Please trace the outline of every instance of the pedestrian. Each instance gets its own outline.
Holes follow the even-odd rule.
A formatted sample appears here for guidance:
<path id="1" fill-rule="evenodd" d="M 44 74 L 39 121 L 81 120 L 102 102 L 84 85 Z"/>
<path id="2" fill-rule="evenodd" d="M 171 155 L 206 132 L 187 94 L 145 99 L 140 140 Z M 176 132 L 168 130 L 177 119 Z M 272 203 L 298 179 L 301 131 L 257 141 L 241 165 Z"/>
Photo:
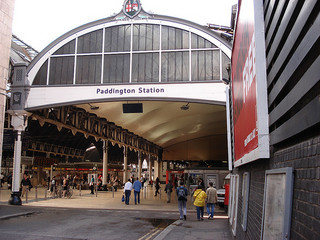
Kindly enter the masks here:
<path id="1" fill-rule="evenodd" d="M 158 176 L 156 179 L 155 185 L 156 191 L 155 190 L 155 195 L 156 197 L 158 193 L 159 194 L 160 185 L 160 181 Z"/>
<path id="2" fill-rule="evenodd" d="M 51 196 L 55 196 L 56 190 L 56 183 L 55 176 L 53 176 L 53 177 L 50 184 L 50 188 Z"/>
<path id="3" fill-rule="evenodd" d="M 178 205 L 180 216 L 180 220 L 186 220 L 186 210 L 187 212 L 186 205 L 187 201 L 188 191 L 184 186 L 184 182 L 182 181 L 181 180 L 180 185 L 176 190 L 177 197 L 178 201 Z"/>
<path id="4" fill-rule="evenodd" d="M 0 180 L 1 188 L 2 188 L 4 181 L 4 176 L 2 172 L 1 172 L 0 176 Z"/>
<path id="5" fill-rule="evenodd" d="M 77 186 L 77 176 L 76 174 L 73 178 L 72 186 L 74 190 Z"/>
<path id="6" fill-rule="evenodd" d="M 205 189 L 205 185 L 202 178 L 199 178 L 198 185 L 199 186 L 200 186 L 203 188 L 201 189 Z"/>
<path id="7" fill-rule="evenodd" d="M 67 196 L 66 195 L 69 185 L 69 181 L 68 177 L 63 176 L 63 180 L 62 185 L 63 194 L 62 196 L 63 198 Z"/>
<path id="8" fill-rule="evenodd" d="M 170 180 L 169 180 L 165 187 L 165 191 L 167 195 L 167 203 L 170 203 L 171 199 L 171 194 L 173 187 L 173 185 L 172 185 Z"/>
<path id="9" fill-rule="evenodd" d="M 143 177 L 141 178 L 142 188 L 144 188 L 144 185 L 146 181 L 147 180 Z"/>
<path id="10" fill-rule="evenodd" d="M 207 197 L 206 191 L 205 193 L 203 190 L 203 188 L 200 184 L 197 189 L 194 193 L 193 198 L 194 196 L 194 205 L 196 206 L 197 214 L 197 219 L 198 221 L 203 220 L 204 208 L 205 204 L 205 200 Z"/>
<path id="11" fill-rule="evenodd" d="M 95 179 L 94 181 L 94 176 L 93 174 L 90 182 L 89 185 L 91 191 L 90 194 L 94 194 L 94 183 Z"/>
<path id="12" fill-rule="evenodd" d="M 134 181 L 133 185 L 134 193 L 135 204 L 137 204 L 137 200 L 138 200 L 138 204 L 140 204 L 140 192 L 142 187 L 142 183 L 138 180 L 140 179 L 138 178 Z"/>
<path id="13" fill-rule="evenodd" d="M 209 182 L 209 187 L 206 191 L 207 196 L 206 201 L 206 206 L 208 215 L 208 219 L 212 219 L 213 220 L 214 213 L 214 209 L 215 205 L 217 202 L 217 190 L 213 187 L 213 183 L 211 182 Z"/>
<path id="14" fill-rule="evenodd" d="M 8 189 L 11 189 L 12 185 L 12 174 L 11 171 L 7 177 L 7 185 Z"/>
<path id="15" fill-rule="evenodd" d="M 125 198 L 125 204 L 128 205 L 129 205 L 130 198 L 131 192 L 133 188 L 133 186 L 129 178 L 128 180 L 125 184 L 124 188 Z"/>
<path id="16" fill-rule="evenodd" d="M 24 194 L 27 192 L 25 191 L 29 191 L 31 188 L 32 187 L 31 182 L 29 178 L 25 173 L 23 176 L 22 182 L 21 180 L 22 193 L 21 197 L 24 197 Z"/>

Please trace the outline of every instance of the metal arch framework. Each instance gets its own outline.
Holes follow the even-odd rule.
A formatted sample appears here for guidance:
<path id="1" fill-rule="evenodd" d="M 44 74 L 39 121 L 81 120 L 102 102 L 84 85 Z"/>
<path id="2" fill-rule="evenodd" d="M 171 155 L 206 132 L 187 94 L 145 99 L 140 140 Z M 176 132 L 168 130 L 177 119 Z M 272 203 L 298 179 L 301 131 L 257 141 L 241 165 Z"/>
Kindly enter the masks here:
<path id="1" fill-rule="evenodd" d="M 32 118 L 37 119 L 43 127 L 45 122 L 54 124 L 60 132 L 62 128 L 70 129 L 74 136 L 77 132 L 82 133 L 87 138 L 90 136 L 94 137 L 96 141 L 103 140 L 109 140 L 113 145 L 118 143 L 119 147 L 126 146 L 131 150 L 138 151 L 158 157 L 162 150 L 162 148 L 139 136 L 110 122 L 103 118 L 98 118 L 95 114 L 91 114 L 82 109 L 77 108 L 73 106 L 65 106 L 61 107 L 38 110 L 32 113 Z M 80 157 L 83 151 L 70 148 L 64 148 L 63 151 L 63 155 L 70 155 Z M 55 151 L 63 148 L 57 146 L 53 148 Z M 36 148 L 35 144 L 33 148 L 32 149 Z"/>

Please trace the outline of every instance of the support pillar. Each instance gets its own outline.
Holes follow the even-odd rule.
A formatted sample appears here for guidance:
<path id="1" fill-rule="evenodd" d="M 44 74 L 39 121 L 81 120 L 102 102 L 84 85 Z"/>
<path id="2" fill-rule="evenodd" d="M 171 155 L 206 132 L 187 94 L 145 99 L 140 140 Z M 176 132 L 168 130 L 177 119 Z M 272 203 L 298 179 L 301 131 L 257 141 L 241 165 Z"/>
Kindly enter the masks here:
<path id="1" fill-rule="evenodd" d="M 108 140 L 103 140 L 103 172 L 102 185 L 105 186 L 107 185 L 108 171 Z"/>
<path id="2" fill-rule="evenodd" d="M 159 178 L 159 162 L 157 157 L 157 160 L 154 161 L 154 178 L 155 180 L 158 176 Z"/>
<path id="3" fill-rule="evenodd" d="M 28 114 L 24 109 L 27 96 L 28 89 L 30 85 L 29 80 L 28 82 L 26 71 L 27 67 L 27 63 L 19 63 L 14 65 L 14 70 L 12 79 L 11 92 L 12 97 L 10 99 L 10 108 L 8 112 L 11 116 L 11 124 L 13 128 L 17 135 L 14 148 L 13 176 L 12 192 L 9 200 L 9 204 L 14 205 L 21 205 L 22 203 L 19 192 L 20 188 L 20 184 L 21 176 L 20 178 L 21 162 L 22 144 L 21 135 L 27 126 Z"/>
<path id="4" fill-rule="evenodd" d="M 128 151 L 127 146 L 124 146 L 124 152 L 123 150 L 124 160 L 124 168 L 123 183 L 125 184 L 128 179 L 127 174 L 127 159 Z"/>
<path id="5" fill-rule="evenodd" d="M 151 181 L 152 177 L 152 168 L 151 155 L 149 154 L 148 156 L 149 160 L 148 169 L 149 167 L 148 171 L 149 169 L 149 183 Z"/>
<path id="6" fill-rule="evenodd" d="M 11 197 L 9 200 L 9 204 L 14 205 L 21 205 L 22 203 L 19 192 L 20 188 L 20 176 L 21 156 L 21 149 L 22 145 L 21 138 L 21 131 L 17 131 L 17 140 L 15 141 L 14 154 L 13 172 L 13 176 L 12 189 Z"/>
<path id="7" fill-rule="evenodd" d="M 138 151 L 138 175 L 139 181 L 141 179 L 142 175 L 141 176 L 142 172 L 142 152 L 140 151 Z"/>

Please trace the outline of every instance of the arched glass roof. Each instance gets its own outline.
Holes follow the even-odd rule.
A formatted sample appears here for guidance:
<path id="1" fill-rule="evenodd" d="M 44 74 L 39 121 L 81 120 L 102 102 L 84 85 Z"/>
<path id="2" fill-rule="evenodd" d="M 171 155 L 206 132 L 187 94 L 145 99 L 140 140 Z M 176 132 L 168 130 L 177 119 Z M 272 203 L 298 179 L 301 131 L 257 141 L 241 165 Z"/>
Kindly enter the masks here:
<path id="1" fill-rule="evenodd" d="M 222 40 L 218 35 L 202 26 L 184 20 L 163 16 L 154 15 L 149 19 L 119 21 L 114 18 L 109 18 L 85 25 L 66 34 L 54 42 L 45 49 L 28 69 L 29 82 L 34 86 L 57 85 L 90 85 L 113 84 L 148 83 L 209 82 L 216 81 L 229 77 L 226 68 L 230 62 L 231 46 Z"/>

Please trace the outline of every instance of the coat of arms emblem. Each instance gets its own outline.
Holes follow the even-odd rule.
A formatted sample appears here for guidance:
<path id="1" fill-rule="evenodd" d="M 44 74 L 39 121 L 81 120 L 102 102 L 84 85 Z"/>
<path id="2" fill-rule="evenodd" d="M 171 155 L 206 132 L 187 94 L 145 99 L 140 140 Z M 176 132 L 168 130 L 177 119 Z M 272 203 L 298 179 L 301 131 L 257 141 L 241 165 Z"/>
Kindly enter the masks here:
<path id="1" fill-rule="evenodd" d="M 139 1 L 140 0 L 126 0 L 123 7 L 123 11 L 125 14 L 126 15 L 131 18 L 135 17 L 140 11 L 141 9 L 141 5 Z"/>

